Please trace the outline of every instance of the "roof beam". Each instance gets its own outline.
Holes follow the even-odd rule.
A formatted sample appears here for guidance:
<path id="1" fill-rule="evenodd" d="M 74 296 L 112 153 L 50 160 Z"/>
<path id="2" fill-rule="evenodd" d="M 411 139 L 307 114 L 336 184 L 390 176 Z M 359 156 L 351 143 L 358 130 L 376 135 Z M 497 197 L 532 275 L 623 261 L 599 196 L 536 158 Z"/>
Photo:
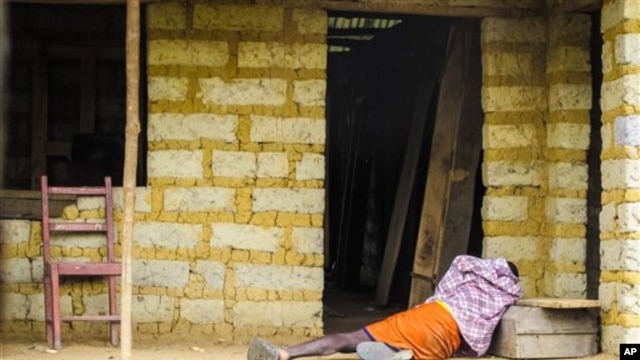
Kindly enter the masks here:
<path id="1" fill-rule="evenodd" d="M 603 0 L 555 0 L 550 6 L 549 13 L 562 13 L 583 12 L 587 12 L 596 11 L 602 8 Z"/>

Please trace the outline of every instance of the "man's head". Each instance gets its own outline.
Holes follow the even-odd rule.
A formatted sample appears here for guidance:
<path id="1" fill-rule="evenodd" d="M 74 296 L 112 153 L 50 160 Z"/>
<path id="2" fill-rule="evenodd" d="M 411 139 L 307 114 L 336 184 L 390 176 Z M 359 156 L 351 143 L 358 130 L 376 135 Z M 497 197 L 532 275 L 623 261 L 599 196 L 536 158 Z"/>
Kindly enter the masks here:
<path id="1" fill-rule="evenodd" d="M 519 272 L 517 267 L 513 262 L 509 261 L 507 261 L 509 267 L 513 274 L 517 277 L 519 277 Z"/>

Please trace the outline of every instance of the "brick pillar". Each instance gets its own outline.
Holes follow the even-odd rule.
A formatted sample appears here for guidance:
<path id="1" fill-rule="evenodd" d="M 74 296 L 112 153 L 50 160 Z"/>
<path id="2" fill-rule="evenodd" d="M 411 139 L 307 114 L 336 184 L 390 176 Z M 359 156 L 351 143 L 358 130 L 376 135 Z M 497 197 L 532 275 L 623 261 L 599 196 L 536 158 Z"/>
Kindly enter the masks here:
<path id="1" fill-rule="evenodd" d="M 590 44 L 591 20 L 589 15 L 579 14 L 563 14 L 549 18 L 548 43 L 546 75 L 549 92 L 549 115 L 546 127 L 546 152 L 548 183 L 548 191 L 545 203 L 546 217 L 545 235 L 549 238 L 549 263 L 544 278 L 544 295 L 554 297 L 586 298 L 586 241 L 587 187 L 588 167 L 586 161 L 590 135 L 590 110 L 592 106 L 592 96 L 590 56 Z"/>
<path id="2" fill-rule="evenodd" d="M 601 94 L 601 105 L 603 113 L 602 140 L 602 178 L 601 247 L 601 280 L 599 297 L 602 302 L 602 348 L 606 353 L 618 354 L 620 343 L 637 343 L 640 336 L 640 241 L 640 164 L 640 2 L 633 0 L 605 0 L 602 11 L 603 53 L 603 86 Z"/>

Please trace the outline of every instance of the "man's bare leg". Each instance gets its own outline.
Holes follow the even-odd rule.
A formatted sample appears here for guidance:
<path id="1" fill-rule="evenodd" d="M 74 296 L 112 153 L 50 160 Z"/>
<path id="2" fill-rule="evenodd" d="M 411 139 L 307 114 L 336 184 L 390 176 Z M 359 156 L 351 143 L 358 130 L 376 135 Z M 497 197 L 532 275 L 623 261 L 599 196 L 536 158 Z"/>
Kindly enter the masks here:
<path id="1" fill-rule="evenodd" d="M 363 328 L 356 331 L 348 333 L 343 333 L 326 335 L 310 341 L 297 345 L 281 349 L 280 354 L 280 360 L 288 360 L 302 357 L 313 356 L 327 356 L 338 352 L 343 353 L 350 353 L 355 352 L 358 344 L 367 341 L 372 341 Z"/>

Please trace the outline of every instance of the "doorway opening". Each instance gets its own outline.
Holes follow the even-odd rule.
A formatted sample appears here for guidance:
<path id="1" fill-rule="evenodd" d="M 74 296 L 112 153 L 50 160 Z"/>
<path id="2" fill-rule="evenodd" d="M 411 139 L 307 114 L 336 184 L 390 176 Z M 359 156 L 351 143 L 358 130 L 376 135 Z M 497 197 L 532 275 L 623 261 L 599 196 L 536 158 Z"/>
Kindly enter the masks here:
<path id="1" fill-rule="evenodd" d="M 437 177 L 437 172 L 430 171 L 430 162 L 438 113 L 438 103 L 442 101 L 443 77 L 452 49 L 452 30 L 457 19 L 438 17 L 332 12 L 329 16 L 327 90 L 327 212 L 325 224 L 325 332 L 334 332 L 343 322 L 352 329 L 393 312 L 406 309 L 411 292 L 415 252 L 424 216 L 426 184 L 428 176 Z M 475 161 L 470 162 L 468 196 L 462 200 L 465 208 L 464 225 L 466 236 L 462 252 L 480 256 L 482 251 L 482 230 L 480 210 L 484 190 L 480 176 L 481 146 L 477 146 L 471 154 Z M 453 135 L 466 126 L 464 116 L 458 126 L 452 120 L 450 132 L 443 121 L 438 131 Z M 480 64 L 480 50 L 478 46 L 470 48 L 468 63 Z M 383 303 L 378 301 L 381 280 L 390 283 Z M 478 71 L 473 87 L 478 96 L 476 110 L 481 113 L 479 99 L 480 75 Z M 395 247 L 394 262 L 390 272 L 387 262 L 390 247 Z M 479 21 L 470 20 L 473 35 L 479 37 Z M 470 135 L 477 140 L 482 134 L 478 131 Z"/>

